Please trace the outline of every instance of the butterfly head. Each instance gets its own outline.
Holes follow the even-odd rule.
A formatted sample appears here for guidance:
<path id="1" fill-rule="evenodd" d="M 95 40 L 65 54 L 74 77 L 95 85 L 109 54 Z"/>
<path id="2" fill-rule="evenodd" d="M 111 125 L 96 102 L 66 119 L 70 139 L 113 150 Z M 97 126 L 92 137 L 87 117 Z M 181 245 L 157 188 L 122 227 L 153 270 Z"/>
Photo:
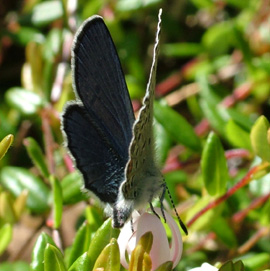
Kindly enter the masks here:
<path id="1" fill-rule="evenodd" d="M 122 228 L 127 221 L 128 221 L 131 216 L 131 215 L 134 210 L 134 202 L 133 200 L 121 199 L 119 197 L 113 208 L 113 227 L 116 228 Z"/>

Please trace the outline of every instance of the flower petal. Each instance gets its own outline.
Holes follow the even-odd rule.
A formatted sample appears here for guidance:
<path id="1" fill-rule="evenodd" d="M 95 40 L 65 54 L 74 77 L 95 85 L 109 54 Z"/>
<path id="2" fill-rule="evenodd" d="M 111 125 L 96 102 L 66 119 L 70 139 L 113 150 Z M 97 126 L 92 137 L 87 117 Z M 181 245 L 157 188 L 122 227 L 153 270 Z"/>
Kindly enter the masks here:
<path id="1" fill-rule="evenodd" d="M 166 219 L 172 233 L 172 243 L 170 247 L 164 226 L 160 220 L 156 215 L 147 213 L 146 212 L 141 215 L 137 214 L 139 212 L 133 213 L 133 226 L 134 232 L 132 232 L 131 222 L 126 223 L 120 233 L 118 238 L 118 242 L 120 250 L 120 256 L 122 265 L 128 270 L 128 265 L 126 257 L 126 251 L 130 255 L 135 248 L 142 235 L 147 232 L 151 231 L 153 235 L 153 244 L 151 249 L 150 254 L 152 261 L 152 270 L 154 270 L 158 267 L 165 262 L 169 261 L 173 261 L 173 268 L 177 265 L 181 257 L 183 247 L 182 238 L 179 227 L 170 214 L 165 211 Z M 162 218 L 162 213 L 160 208 L 155 208 L 155 210 Z"/>
<path id="2" fill-rule="evenodd" d="M 158 266 L 167 261 L 170 260 L 170 249 L 168 239 L 163 225 L 159 219 L 154 215 L 148 213 L 144 213 L 140 218 L 138 221 L 137 231 L 136 236 L 136 244 L 144 233 L 151 231 L 153 235 L 153 243 L 152 248 L 150 252 L 150 256 L 152 260 L 152 270 L 155 270 Z"/>
<path id="3" fill-rule="evenodd" d="M 170 260 L 173 261 L 173 268 L 178 264 L 181 258 L 183 247 L 182 236 L 180 231 L 179 226 L 172 217 L 169 213 L 164 210 L 165 215 L 167 224 L 168 224 L 172 233 L 172 237 L 170 253 Z M 162 213 L 160 208 L 155 208 L 155 210 L 161 217 L 162 215 Z"/>

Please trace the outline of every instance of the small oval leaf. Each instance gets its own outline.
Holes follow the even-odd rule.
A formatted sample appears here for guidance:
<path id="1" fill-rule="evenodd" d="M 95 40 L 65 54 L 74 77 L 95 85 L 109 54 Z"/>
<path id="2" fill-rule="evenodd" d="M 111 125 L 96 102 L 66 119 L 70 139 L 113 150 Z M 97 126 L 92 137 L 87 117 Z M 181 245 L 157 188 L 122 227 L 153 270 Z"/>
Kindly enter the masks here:
<path id="1" fill-rule="evenodd" d="M 90 260 L 88 255 L 86 251 L 84 254 L 83 254 L 78 258 L 77 259 L 68 270 L 69 271 L 89 271 Z"/>
<path id="2" fill-rule="evenodd" d="M 44 252 L 44 271 L 65 271 L 67 270 L 64 263 L 63 256 L 59 249 L 57 247 L 50 244 L 47 244 L 47 245 Z"/>
<path id="3" fill-rule="evenodd" d="M 14 139 L 14 137 L 11 133 L 9 136 L 8 134 L 5 138 L 4 137 L 0 143 L 0 160 L 2 159 L 11 145 Z"/>
<path id="4" fill-rule="evenodd" d="M 16 222 L 16 215 L 15 211 L 13 207 L 13 202 L 11 198 L 11 195 L 7 192 L 4 192 L 0 193 L 0 218 L 3 218 L 3 221 L 7 223 L 11 223 L 12 224 Z"/>
<path id="5" fill-rule="evenodd" d="M 218 137 L 215 133 L 211 132 L 208 137 L 206 144 L 203 151 L 202 157 L 201 164 L 203 179 L 205 186 L 207 190 L 210 195 L 220 195 L 224 193 L 226 188 L 226 184 L 228 180 L 228 171 L 227 164 L 223 148 L 220 141 Z"/>
<path id="6" fill-rule="evenodd" d="M 59 228 L 61 224 L 63 207 L 62 198 L 62 191 L 60 183 L 56 178 L 52 177 L 50 178 L 53 190 L 53 226 L 55 229 Z"/>
<path id="7" fill-rule="evenodd" d="M 155 102 L 154 111 L 154 115 L 157 121 L 160 123 L 173 139 L 195 151 L 199 151 L 201 150 L 201 146 L 200 141 L 193 128 L 184 118 L 172 109 L 169 107 L 161 104 L 157 102 Z"/>
<path id="8" fill-rule="evenodd" d="M 82 192 L 83 182 L 81 174 L 77 171 L 75 171 L 67 175 L 62 179 L 61 183 L 63 199 L 63 203 L 66 204 L 72 204 L 88 199 L 89 197 L 87 194 Z"/>
<path id="9" fill-rule="evenodd" d="M 43 103 L 41 97 L 37 94 L 19 87 L 15 87 L 11 88 L 6 92 L 5 97 L 9 105 L 19 110 L 22 114 L 26 115 L 30 115 L 35 114 L 40 107 L 41 107 Z"/>
<path id="10" fill-rule="evenodd" d="M 44 26 L 63 16 L 63 6 L 60 1 L 44 1 L 40 3 L 39 3 L 34 6 L 31 18 L 33 25 L 38 26 Z"/>
<path id="11" fill-rule="evenodd" d="M 109 217 L 97 231 L 93 237 L 90 244 L 88 251 L 89 258 L 90 258 L 92 263 L 94 263 L 101 252 L 106 245 L 110 242 L 111 238 L 117 238 L 119 234 L 119 229 L 116 229 L 112 228 L 111 224 L 111 220 Z M 89 268 L 91 271 L 94 265 L 90 265 Z"/>
<path id="12" fill-rule="evenodd" d="M 120 270 L 120 254 L 118 244 L 116 239 L 112 238 L 111 242 L 103 249 L 96 261 L 93 269 L 104 268 L 104 270 L 110 270 L 115 271 Z"/>
<path id="13" fill-rule="evenodd" d="M 52 244 L 52 245 L 56 246 L 53 240 L 50 236 L 43 232 L 37 239 L 32 252 L 32 260 L 31 264 L 32 270 L 39 271 L 44 271 L 44 252 L 47 245 L 48 244 Z"/>
<path id="14" fill-rule="evenodd" d="M 69 267 L 84 253 L 88 251 L 89 246 L 91 238 L 91 229 L 88 223 L 84 222 L 86 223 L 83 223 L 77 232 L 70 252 L 68 263 L 68 267 Z M 90 257 L 89 260 L 90 262 Z"/>
<path id="15" fill-rule="evenodd" d="M 242 148 L 246 149 L 251 150 L 250 134 L 234 121 L 233 120 L 229 120 L 226 126 L 226 134 L 228 139 L 231 143 L 234 146 L 238 148 Z"/>
<path id="16" fill-rule="evenodd" d="M 164 263 L 159 266 L 155 271 L 171 271 L 173 267 L 173 263 L 172 261 L 168 261 Z"/>
<path id="17" fill-rule="evenodd" d="M 32 211 L 37 213 L 41 213 L 49 209 L 48 201 L 49 197 L 49 189 L 44 183 L 41 179 L 32 174 L 30 171 L 23 168 L 9 166 L 3 168 L 0 174 L 0 183 L 15 196 L 18 197 L 25 189 L 29 191 L 29 194 L 27 200 L 27 207 Z"/>
<path id="18" fill-rule="evenodd" d="M 27 152 L 33 163 L 40 171 L 44 177 L 48 178 L 49 177 L 49 173 L 48 168 L 45 161 L 44 156 L 40 147 L 36 141 L 33 138 L 29 137 L 23 141 L 23 142 L 26 147 Z"/>
<path id="19" fill-rule="evenodd" d="M 260 116 L 256 121 L 252 128 L 250 136 L 251 140 L 251 143 L 254 151 L 262 160 L 270 162 L 270 147 L 268 139 L 268 135 L 269 123 L 267 119 L 263 116 Z"/>
<path id="20" fill-rule="evenodd" d="M 4 224 L 0 229 L 0 256 L 3 253 L 9 244 L 12 238 L 12 234 L 13 230 L 12 226 L 9 224 Z"/>

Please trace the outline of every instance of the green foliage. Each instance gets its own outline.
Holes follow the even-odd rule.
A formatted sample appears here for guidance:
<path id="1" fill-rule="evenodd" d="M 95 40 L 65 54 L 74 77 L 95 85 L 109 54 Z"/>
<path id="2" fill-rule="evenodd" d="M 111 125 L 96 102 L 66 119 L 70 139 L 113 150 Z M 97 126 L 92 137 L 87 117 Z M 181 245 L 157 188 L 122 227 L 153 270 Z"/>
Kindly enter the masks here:
<path id="1" fill-rule="evenodd" d="M 6 0 L 1 5 L 2 24 L 0 28 L 0 244 L 0 270 L 40 271 L 51 270 L 85 271 L 100 268 L 107 270 L 125 270 L 120 264 L 117 240 L 119 231 L 111 228 L 111 219 L 104 221 L 103 211 L 92 196 L 83 189 L 82 175 L 74 169 L 63 142 L 60 124 L 60 116 L 66 102 L 74 98 L 70 68 L 70 51 L 74 33 L 83 20 L 94 14 L 99 14 L 103 16 L 115 42 L 136 110 L 144 93 L 149 73 L 158 9 L 163 6 L 161 44 L 157 78 L 157 99 L 154 110 L 157 162 L 163 170 L 163 174 L 177 210 L 188 227 L 189 235 L 185 238 L 182 258 L 175 271 L 187 271 L 207 262 L 215 266 L 217 258 L 226 264 L 217 263 L 221 271 L 254 271 L 269 270 L 270 176 L 269 102 L 270 88 L 270 50 L 269 17 L 267 13 L 267 0 L 237 0 L 215 1 L 210 0 L 174 1 L 167 2 L 160 0 L 78 1 L 75 11 L 65 0 L 48 1 L 23 1 L 20 5 L 10 6 Z M 133 252 L 131 270 L 138 270 L 138 265 L 151 270 L 151 260 L 147 243 L 143 240 Z M 173 263 L 169 261 L 159 266 L 158 271 L 172 270 Z M 35 246 L 29 249 L 29 237 L 20 233 L 29 231 Z M 33 250 L 31 263 L 27 262 L 30 257 L 29 250 Z M 170 197 L 166 195 L 166 199 L 170 205 Z"/>
<path id="2" fill-rule="evenodd" d="M 202 175 L 205 187 L 210 195 L 220 195 L 224 193 L 226 188 L 226 184 L 228 179 L 228 175 L 227 164 L 224 151 L 220 141 L 216 134 L 210 133 L 207 139 L 203 152 L 201 161 Z"/>
<path id="3" fill-rule="evenodd" d="M 243 263 L 240 261 L 238 261 L 234 263 L 231 261 L 229 261 L 223 265 L 219 270 L 220 271 L 243 271 L 245 270 L 244 267 Z"/>

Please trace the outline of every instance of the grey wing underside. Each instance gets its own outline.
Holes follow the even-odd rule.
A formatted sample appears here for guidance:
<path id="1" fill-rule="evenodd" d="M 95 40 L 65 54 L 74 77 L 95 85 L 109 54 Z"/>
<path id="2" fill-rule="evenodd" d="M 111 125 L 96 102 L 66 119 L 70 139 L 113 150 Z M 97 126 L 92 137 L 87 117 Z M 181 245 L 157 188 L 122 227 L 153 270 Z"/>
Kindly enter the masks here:
<path id="1" fill-rule="evenodd" d="M 151 163 L 155 164 L 154 163 L 154 153 L 153 130 L 152 126 L 153 124 L 153 104 L 155 95 L 156 77 L 157 65 L 157 61 L 159 49 L 159 41 L 161 29 L 161 10 L 159 16 L 159 20 L 157 28 L 156 38 L 153 53 L 153 59 L 149 78 L 145 95 L 142 106 L 140 110 L 139 115 L 133 126 L 133 135 L 129 149 L 129 160 L 126 169 L 126 180 L 124 184 L 123 182 L 122 190 L 125 198 L 131 199 L 136 197 L 136 187 L 140 186 L 138 182 L 141 182 L 145 181 L 141 178 L 136 178 L 136 175 L 139 175 L 139 172 L 148 171 L 151 167 Z"/>

